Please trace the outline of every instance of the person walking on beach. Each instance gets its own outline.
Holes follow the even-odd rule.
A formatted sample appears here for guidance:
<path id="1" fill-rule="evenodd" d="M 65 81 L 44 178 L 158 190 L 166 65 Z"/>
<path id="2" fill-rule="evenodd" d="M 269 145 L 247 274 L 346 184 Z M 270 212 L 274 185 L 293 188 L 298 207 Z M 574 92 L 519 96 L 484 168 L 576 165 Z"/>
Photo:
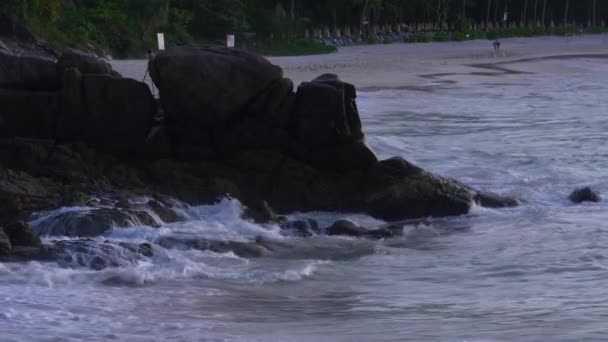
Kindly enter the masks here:
<path id="1" fill-rule="evenodd" d="M 497 57 L 499 55 L 500 51 L 501 42 L 498 39 L 493 42 L 494 52 L 494 57 Z"/>

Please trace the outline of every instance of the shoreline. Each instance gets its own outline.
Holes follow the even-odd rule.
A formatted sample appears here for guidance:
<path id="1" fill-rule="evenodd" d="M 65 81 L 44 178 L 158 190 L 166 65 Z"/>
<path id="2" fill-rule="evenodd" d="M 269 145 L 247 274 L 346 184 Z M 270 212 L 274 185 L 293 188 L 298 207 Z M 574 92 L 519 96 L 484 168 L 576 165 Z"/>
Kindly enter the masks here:
<path id="1" fill-rule="evenodd" d="M 402 89 L 423 90 L 445 85 L 455 86 L 461 82 L 463 77 L 477 76 L 482 77 L 551 72 L 571 72 L 567 70 L 552 70 L 542 64 L 547 61 L 580 58 L 608 58 L 608 34 L 596 34 L 573 37 L 539 37 L 502 39 L 502 55 L 495 57 L 492 47 L 492 42 L 487 40 L 477 40 L 462 42 L 399 43 L 387 45 L 363 45 L 342 47 L 335 53 L 318 55 L 283 57 L 268 57 L 271 62 L 283 68 L 285 77 L 291 78 L 296 86 L 302 82 L 309 81 L 324 73 L 335 73 L 345 81 L 354 84 L 360 91 L 374 91 L 384 89 Z M 142 81 L 147 69 L 147 60 L 113 60 L 112 64 L 115 69 L 126 77 Z M 502 68 L 506 65 L 518 64 L 517 68 Z M 149 75 L 145 81 L 151 85 Z"/>

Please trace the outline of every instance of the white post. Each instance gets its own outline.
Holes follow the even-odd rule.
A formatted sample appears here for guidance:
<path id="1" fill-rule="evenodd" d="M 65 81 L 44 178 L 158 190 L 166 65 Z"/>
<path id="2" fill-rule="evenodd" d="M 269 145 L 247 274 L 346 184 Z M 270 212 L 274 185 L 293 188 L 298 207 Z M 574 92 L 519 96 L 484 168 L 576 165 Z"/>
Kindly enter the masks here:
<path id="1" fill-rule="evenodd" d="M 231 34 L 228 34 L 226 39 L 226 43 L 228 48 L 234 48 L 235 46 L 235 36 Z"/>
<path id="2" fill-rule="evenodd" d="M 158 40 L 158 47 L 159 51 L 165 50 L 165 44 L 164 35 L 163 33 L 159 33 L 157 34 Z"/>

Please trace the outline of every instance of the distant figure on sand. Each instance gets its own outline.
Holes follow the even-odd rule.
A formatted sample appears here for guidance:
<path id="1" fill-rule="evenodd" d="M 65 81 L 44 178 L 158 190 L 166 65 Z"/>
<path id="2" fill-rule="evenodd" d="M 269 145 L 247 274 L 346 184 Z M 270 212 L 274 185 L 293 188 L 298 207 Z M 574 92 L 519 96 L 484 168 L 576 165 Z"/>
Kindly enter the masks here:
<path id="1" fill-rule="evenodd" d="M 494 51 L 494 56 L 497 57 L 499 55 L 500 51 L 501 42 L 499 40 L 495 40 L 493 43 Z"/>

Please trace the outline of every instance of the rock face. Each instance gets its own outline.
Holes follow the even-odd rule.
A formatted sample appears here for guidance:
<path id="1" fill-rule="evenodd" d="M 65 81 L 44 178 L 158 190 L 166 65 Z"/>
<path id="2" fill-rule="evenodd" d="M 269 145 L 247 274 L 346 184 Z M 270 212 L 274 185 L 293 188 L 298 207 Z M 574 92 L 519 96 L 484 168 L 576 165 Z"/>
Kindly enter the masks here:
<path id="1" fill-rule="evenodd" d="M 58 92 L 41 91 L 33 91 L 6 89 L 0 89 L 0 102 L 2 106 L 0 113 L 0 137 L 33 137 L 45 139 L 54 139 L 55 120 L 59 114 L 60 106 L 60 98 Z"/>
<path id="2" fill-rule="evenodd" d="M 190 125 L 214 126 L 224 124 L 275 82 L 282 79 L 282 70 L 261 57 L 244 51 L 213 47 L 203 48 L 195 48 L 185 47 L 159 53 L 150 64 L 150 73 L 160 92 L 161 100 L 167 114 L 167 118 L 174 122 Z"/>
<path id="3" fill-rule="evenodd" d="M 76 68 L 83 74 L 109 75 L 119 77 L 121 75 L 113 70 L 110 64 L 98 58 L 93 54 L 70 48 L 66 48 L 58 60 L 58 71 L 60 75 L 66 70 L 70 68 Z"/>
<path id="4" fill-rule="evenodd" d="M 64 71 L 61 94 L 62 110 L 56 122 L 56 138 L 61 141 L 77 141 L 84 142 L 96 149 L 116 156 L 135 158 L 141 155 L 145 149 L 147 136 L 154 123 L 154 119 L 157 110 L 155 101 L 147 85 L 131 79 L 126 79 L 105 75 L 81 74 L 76 68 L 71 68 Z"/>
<path id="5" fill-rule="evenodd" d="M 5 88 L 36 91 L 45 90 L 57 90 L 59 87 L 59 80 L 56 65 L 56 61 L 50 58 L 32 55 L 14 55 L 0 52 L 0 88 Z"/>
<path id="6" fill-rule="evenodd" d="M 591 189 L 590 187 L 583 187 L 585 188 L 576 189 L 570 194 L 569 198 L 573 203 L 594 202 L 600 202 L 601 198 L 599 194 Z"/>

